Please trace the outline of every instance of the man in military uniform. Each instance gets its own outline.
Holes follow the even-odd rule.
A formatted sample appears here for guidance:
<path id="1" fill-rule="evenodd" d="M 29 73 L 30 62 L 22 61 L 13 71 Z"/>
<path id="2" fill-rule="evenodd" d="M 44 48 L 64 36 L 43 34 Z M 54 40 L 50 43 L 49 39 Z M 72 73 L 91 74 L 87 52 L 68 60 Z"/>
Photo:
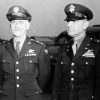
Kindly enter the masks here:
<path id="1" fill-rule="evenodd" d="M 49 59 L 48 52 L 45 48 L 47 47 L 42 43 L 40 42 L 30 38 L 27 35 L 27 31 L 29 28 L 31 20 L 31 15 L 27 10 L 20 6 L 12 6 L 8 11 L 7 16 L 6 14 L 8 21 L 9 19 L 11 30 L 12 30 L 13 38 L 7 42 L 4 43 L 0 45 L 0 100 L 45 100 L 45 99 L 47 100 L 44 95 L 43 90 L 48 79 L 50 74 L 50 64 Z"/>
<path id="2" fill-rule="evenodd" d="M 97 39 L 91 38 L 90 37 L 86 35 L 86 30 L 89 25 L 89 21 L 93 18 L 93 14 L 91 10 L 88 8 L 80 4 L 75 3 L 67 4 L 64 10 L 66 14 L 66 18 L 65 20 L 67 23 L 67 29 L 68 35 L 72 37 L 72 39 L 64 44 L 59 50 L 59 54 L 57 63 L 55 71 L 55 74 L 53 86 L 53 94 L 52 96 L 53 100 L 100 100 L 99 95 L 100 84 L 99 85 L 98 82 L 100 83 L 100 67 L 100 63 L 97 63 L 96 58 L 97 60 L 97 55 L 100 45 L 99 41 Z M 98 88 L 97 85 L 98 83 Z M 97 70 L 98 68 L 99 70 Z"/>

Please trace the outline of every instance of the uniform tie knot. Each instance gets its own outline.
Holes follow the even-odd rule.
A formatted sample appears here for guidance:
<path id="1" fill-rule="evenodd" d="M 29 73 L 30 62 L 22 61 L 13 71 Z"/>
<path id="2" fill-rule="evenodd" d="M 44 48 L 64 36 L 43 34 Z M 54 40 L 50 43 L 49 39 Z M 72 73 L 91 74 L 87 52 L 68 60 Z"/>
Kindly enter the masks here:
<path id="1" fill-rule="evenodd" d="M 72 47 L 74 55 L 75 55 L 78 49 L 77 42 L 75 41 Z"/>

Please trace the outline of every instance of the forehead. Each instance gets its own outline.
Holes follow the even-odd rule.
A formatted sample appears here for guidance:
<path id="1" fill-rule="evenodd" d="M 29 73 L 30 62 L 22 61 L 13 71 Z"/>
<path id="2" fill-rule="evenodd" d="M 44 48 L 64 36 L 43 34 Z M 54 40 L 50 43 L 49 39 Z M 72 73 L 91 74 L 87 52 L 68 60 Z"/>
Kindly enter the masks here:
<path id="1" fill-rule="evenodd" d="M 13 22 L 17 22 L 28 23 L 28 20 L 13 20 L 12 22 L 11 20 L 11 24 Z"/>
<path id="2" fill-rule="evenodd" d="M 68 20 L 70 21 L 66 21 L 68 22 L 79 23 L 83 23 L 87 21 L 85 20 Z"/>

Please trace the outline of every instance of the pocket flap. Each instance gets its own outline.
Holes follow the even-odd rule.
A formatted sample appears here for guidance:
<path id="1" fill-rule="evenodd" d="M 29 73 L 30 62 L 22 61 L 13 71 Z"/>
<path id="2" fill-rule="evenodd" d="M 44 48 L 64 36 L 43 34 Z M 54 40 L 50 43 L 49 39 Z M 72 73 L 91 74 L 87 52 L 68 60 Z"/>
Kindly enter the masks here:
<path id="1" fill-rule="evenodd" d="M 25 96 L 35 95 L 35 94 L 39 93 L 43 92 L 42 91 L 39 86 L 37 82 L 35 81 L 33 82 L 32 82 L 25 84 L 25 88 L 24 86 L 25 92 Z"/>

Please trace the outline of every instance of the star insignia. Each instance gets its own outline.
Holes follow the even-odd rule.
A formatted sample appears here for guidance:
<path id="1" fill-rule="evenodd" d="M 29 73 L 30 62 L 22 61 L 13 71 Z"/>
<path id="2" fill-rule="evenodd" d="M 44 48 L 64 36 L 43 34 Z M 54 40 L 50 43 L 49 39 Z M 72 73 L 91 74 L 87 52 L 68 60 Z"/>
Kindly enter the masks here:
<path id="1" fill-rule="evenodd" d="M 19 8 L 18 7 L 14 7 L 13 9 L 14 13 L 18 13 L 19 12 Z"/>
<path id="2" fill-rule="evenodd" d="M 74 12 L 75 8 L 75 6 L 74 5 L 70 5 L 69 10 L 70 12 Z"/>

